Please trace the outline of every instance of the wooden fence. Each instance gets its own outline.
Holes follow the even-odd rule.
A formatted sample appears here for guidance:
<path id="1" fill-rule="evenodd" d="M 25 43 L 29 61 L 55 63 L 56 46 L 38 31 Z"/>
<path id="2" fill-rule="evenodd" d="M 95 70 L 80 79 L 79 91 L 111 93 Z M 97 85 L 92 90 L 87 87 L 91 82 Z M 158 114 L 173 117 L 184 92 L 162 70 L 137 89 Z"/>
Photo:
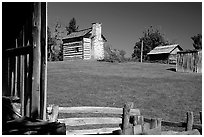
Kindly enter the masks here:
<path id="1" fill-rule="evenodd" d="M 102 107 L 59 107 L 55 105 L 47 108 L 49 113 L 48 117 L 49 121 L 58 121 L 66 124 L 67 127 L 66 134 L 72 135 L 89 134 L 104 134 L 127 135 L 138 135 L 147 134 L 151 135 L 155 134 L 164 135 L 177 135 L 198 134 L 202 134 L 202 126 L 200 123 L 199 125 L 193 124 L 193 112 L 187 112 L 187 122 L 174 122 L 164 121 L 160 118 L 155 119 L 145 118 L 141 115 L 139 109 L 133 109 L 133 103 L 125 103 L 124 108 Z M 100 117 L 90 117 L 90 115 L 87 117 L 82 117 L 58 118 L 58 115 L 63 113 L 64 114 L 74 114 L 75 117 L 78 114 L 100 114 Z M 171 131 L 162 131 L 161 126 L 180 127 L 185 128 L 185 131 L 181 132 Z M 88 125 L 92 125 L 92 129 L 85 129 L 83 128 Z M 101 118 L 101 114 L 111 114 L 111 117 L 103 116 Z M 103 125 L 103 128 L 97 128 L 97 125 Z M 202 114 L 200 111 L 200 120 L 202 120 Z M 107 127 L 107 125 L 113 125 L 113 127 Z M 80 130 L 74 129 L 80 127 Z"/>
<path id="2" fill-rule="evenodd" d="M 13 96 L 19 98 L 21 103 L 21 115 L 36 118 L 46 119 L 46 87 L 47 83 L 46 78 L 47 71 L 46 56 L 47 55 L 46 51 L 46 3 L 26 3 L 32 5 L 33 9 L 32 13 L 29 13 L 33 16 L 28 17 L 24 25 L 19 27 L 20 33 L 14 37 L 16 37 L 16 44 L 9 47 L 13 48 L 7 48 L 4 53 L 3 59 L 7 61 L 7 65 L 2 67 L 8 68 L 2 73 L 6 73 L 6 80 L 2 83 L 7 83 L 5 92 L 3 90 L 3 96 Z M 30 12 L 29 10 L 24 12 Z"/>
<path id="3" fill-rule="evenodd" d="M 181 72 L 191 72 L 202 73 L 202 50 L 199 51 L 195 50 L 189 50 L 187 51 L 181 51 L 177 53 L 177 58 L 176 71 Z"/>

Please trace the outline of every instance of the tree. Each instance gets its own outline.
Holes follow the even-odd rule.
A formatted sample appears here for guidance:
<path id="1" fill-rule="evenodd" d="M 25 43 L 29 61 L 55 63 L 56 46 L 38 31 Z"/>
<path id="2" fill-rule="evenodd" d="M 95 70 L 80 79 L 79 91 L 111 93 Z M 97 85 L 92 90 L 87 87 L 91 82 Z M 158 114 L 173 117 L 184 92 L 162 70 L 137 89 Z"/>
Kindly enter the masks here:
<path id="1" fill-rule="evenodd" d="M 73 33 L 71 32 L 76 32 L 77 31 L 79 26 L 76 25 L 76 21 L 75 18 L 72 18 L 69 23 L 69 25 L 67 28 L 66 26 L 67 34 Z"/>
<path id="2" fill-rule="evenodd" d="M 201 49 L 202 49 L 202 34 L 198 34 L 190 38 L 193 40 L 193 47 L 198 50 Z"/>
<path id="3" fill-rule="evenodd" d="M 124 59 L 125 57 L 126 52 L 123 50 L 121 50 L 119 51 L 122 58 Z"/>
<path id="4" fill-rule="evenodd" d="M 139 37 L 139 41 L 135 43 L 134 49 L 132 54 L 132 58 L 139 61 L 140 60 L 141 52 L 141 46 L 143 40 L 143 59 L 146 60 L 147 60 L 147 53 L 148 53 L 153 49 L 158 46 L 162 46 L 167 45 L 170 43 L 166 40 L 165 40 L 164 36 L 157 28 L 153 28 L 151 25 L 148 29 L 143 32 L 143 35 L 140 39 Z"/>
<path id="5" fill-rule="evenodd" d="M 53 28 L 51 33 L 51 29 L 49 27 L 47 31 L 48 31 L 48 53 L 49 51 L 48 56 L 49 54 L 48 59 L 48 60 L 55 61 L 62 61 L 63 59 L 63 47 L 62 38 L 66 36 L 67 34 L 65 27 L 62 26 L 60 22 L 57 22 Z"/>
<path id="6" fill-rule="evenodd" d="M 51 31 L 49 27 L 47 27 L 47 38 L 48 42 L 47 40 L 48 46 L 47 45 L 48 57 L 48 61 L 51 61 L 52 55 L 51 57 L 52 53 L 52 45 L 54 45 L 54 40 L 51 35 Z"/>

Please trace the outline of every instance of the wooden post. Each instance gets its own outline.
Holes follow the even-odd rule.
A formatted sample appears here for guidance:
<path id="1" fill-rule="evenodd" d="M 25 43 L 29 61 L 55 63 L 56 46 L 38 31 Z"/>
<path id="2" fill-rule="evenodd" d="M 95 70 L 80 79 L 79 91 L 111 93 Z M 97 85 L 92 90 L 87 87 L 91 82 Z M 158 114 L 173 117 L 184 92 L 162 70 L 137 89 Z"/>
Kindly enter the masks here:
<path id="1" fill-rule="evenodd" d="M 21 62 L 20 60 L 20 72 L 21 70 L 20 75 L 21 73 L 20 78 L 20 92 L 21 106 L 21 114 L 23 117 L 25 113 L 24 112 L 24 104 L 25 106 L 24 101 L 24 96 L 25 92 L 24 94 L 25 86 L 25 81 L 24 83 L 25 79 L 25 74 L 26 76 L 25 68 L 25 64 L 24 66 L 25 62 L 25 58 L 24 60 L 25 56 L 26 55 L 21 55 L 20 58 Z M 23 26 L 22 35 L 22 45 L 24 48 L 25 44 L 25 31 Z"/>
<path id="2" fill-rule="evenodd" d="M 193 124 L 194 120 L 193 116 L 193 112 L 187 112 L 187 122 L 186 131 L 192 130 L 193 128 Z"/>
<path id="3" fill-rule="evenodd" d="M 26 98 L 25 102 L 26 101 L 25 105 L 26 109 L 26 116 L 31 117 L 31 109 L 32 105 L 31 103 L 32 99 L 31 101 L 32 97 L 32 83 L 33 67 L 33 53 L 31 53 L 27 55 L 27 59 L 28 63 L 27 61 L 28 71 L 27 81 L 26 85 L 27 83 L 26 90 Z"/>
<path id="4" fill-rule="evenodd" d="M 162 119 L 161 118 L 157 118 L 157 127 L 161 132 Z"/>
<path id="5" fill-rule="evenodd" d="M 142 39 L 141 50 L 141 62 L 142 64 L 143 52 L 143 41 Z"/>
<path id="6" fill-rule="evenodd" d="M 128 133 L 127 132 L 127 128 L 128 130 L 130 123 L 129 125 L 130 111 L 132 107 L 133 109 L 133 102 L 129 102 L 125 104 L 123 110 L 122 126 L 122 131 L 123 135 L 127 135 Z"/>
<path id="7" fill-rule="evenodd" d="M 49 121 L 52 122 L 56 122 L 57 120 L 59 110 L 59 106 L 55 105 L 52 106 L 51 114 L 49 118 Z"/>
<path id="8" fill-rule="evenodd" d="M 133 116 L 133 132 L 134 136 L 136 134 L 142 134 L 144 131 L 144 117 L 143 116 L 135 115 L 137 116 Z"/>
<path id="9" fill-rule="evenodd" d="M 200 116 L 200 121 L 202 125 L 202 111 L 199 112 Z"/>
<path id="10" fill-rule="evenodd" d="M 15 66 L 14 79 L 14 91 L 12 95 L 12 96 L 16 96 L 17 94 L 17 84 L 18 80 L 17 82 L 18 70 L 18 58 L 16 55 L 15 60 Z M 16 49 L 18 46 L 18 42 L 16 38 Z"/>
<path id="11" fill-rule="evenodd" d="M 41 32 L 41 3 L 36 3 L 38 2 L 34 3 L 33 23 L 33 27 L 32 31 L 33 37 L 33 47 L 34 45 L 33 52 L 33 69 L 32 86 L 32 98 L 31 117 L 34 118 L 39 118 L 40 108 L 40 83 L 41 61 L 41 47 L 40 49 L 41 43 L 41 38 L 40 40 Z"/>
<path id="12" fill-rule="evenodd" d="M 47 29 L 46 24 L 46 4 L 44 1 L 41 6 L 42 13 L 41 16 L 42 14 L 41 35 L 41 77 L 40 82 L 41 88 L 40 86 L 41 91 L 40 98 L 40 118 L 44 120 L 46 120 L 46 116 L 47 100 L 47 48 L 46 31 L 47 33 L 46 27 Z"/>
<path id="13" fill-rule="evenodd" d="M 155 119 L 151 119 L 150 128 L 151 129 L 158 127 L 157 126 L 157 120 Z"/>

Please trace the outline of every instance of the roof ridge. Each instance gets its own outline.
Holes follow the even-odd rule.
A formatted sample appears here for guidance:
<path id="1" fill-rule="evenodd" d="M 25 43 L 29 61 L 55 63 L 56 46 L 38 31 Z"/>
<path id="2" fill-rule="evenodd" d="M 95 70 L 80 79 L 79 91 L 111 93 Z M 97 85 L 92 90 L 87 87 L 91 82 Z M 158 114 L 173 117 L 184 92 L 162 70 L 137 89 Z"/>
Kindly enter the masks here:
<path id="1" fill-rule="evenodd" d="M 93 28 L 90 28 L 92 27 L 88 28 L 77 31 L 75 32 L 78 32 L 88 30 Z"/>

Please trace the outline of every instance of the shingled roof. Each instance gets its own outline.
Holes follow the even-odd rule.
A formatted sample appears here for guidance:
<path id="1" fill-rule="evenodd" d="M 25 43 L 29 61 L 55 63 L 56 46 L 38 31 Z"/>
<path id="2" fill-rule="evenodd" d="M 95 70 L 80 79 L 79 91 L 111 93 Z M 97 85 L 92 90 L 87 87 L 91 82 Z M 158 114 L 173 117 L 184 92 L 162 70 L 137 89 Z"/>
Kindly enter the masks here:
<path id="1" fill-rule="evenodd" d="M 173 44 L 175 45 L 160 46 L 156 47 L 148 53 L 148 55 L 157 54 L 171 53 L 174 49 L 178 47 L 181 51 L 183 49 L 177 44 Z"/>
<path id="2" fill-rule="evenodd" d="M 81 30 L 79 31 L 73 32 L 62 39 L 65 39 L 72 38 L 85 36 L 86 34 L 92 31 L 92 28 L 88 28 L 88 29 Z"/>

